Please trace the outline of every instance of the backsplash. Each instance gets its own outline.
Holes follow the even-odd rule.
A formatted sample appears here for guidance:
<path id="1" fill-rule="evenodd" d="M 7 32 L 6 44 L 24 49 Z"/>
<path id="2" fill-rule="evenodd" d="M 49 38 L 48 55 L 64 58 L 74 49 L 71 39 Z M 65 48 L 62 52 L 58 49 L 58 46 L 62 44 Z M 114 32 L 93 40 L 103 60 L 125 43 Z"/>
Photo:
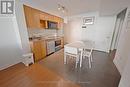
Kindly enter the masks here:
<path id="1" fill-rule="evenodd" d="M 58 30 L 54 29 L 55 30 L 43 29 L 39 30 L 41 29 L 28 29 L 29 38 L 30 37 L 37 36 L 35 37 L 42 36 L 46 36 L 44 37 L 49 36 L 63 36 L 64 35 L 63 30 L 63 29 Z"/>

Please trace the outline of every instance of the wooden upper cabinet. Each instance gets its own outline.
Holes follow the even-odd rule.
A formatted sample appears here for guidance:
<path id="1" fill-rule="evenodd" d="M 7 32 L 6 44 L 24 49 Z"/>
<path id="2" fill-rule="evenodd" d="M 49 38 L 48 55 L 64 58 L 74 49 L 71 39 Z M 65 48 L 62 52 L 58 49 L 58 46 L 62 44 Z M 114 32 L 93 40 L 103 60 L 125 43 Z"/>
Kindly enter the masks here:
<path id="1" fill-rule="evenodd" d="M 25 5 L 24 6 L 24 10 L 26 23 L 27 27 L 30 28 L 34 27 L 34 22 L 31 20 L 33 20 L 32 9 L 29 7 Z"/>
<path id="2" fill-rule="evenodd" d="M 40 20 L 46 20 L 46 18 L 45 13 L 40 12 Z"/>
<path id="3" fill-rule="evenodd" d="M 43 29 L 47 28 L 47 21 L 51 21 L 59 23 L 58 24 L 58 29 L 62 29 L 62 26 L 61 26 L 63 23 L 62 19 L 63 21 L 63 19 L 59 17 L 46 13 L 36 9 L 32 8 L 28 6 L 24 5 L 24 10 L 25 14 L 26 24 L 28 29 Z"/>
<path id="4" fill-rule="evenodd" d="M 56 16 L 54 16 L 54 19 L 57 23 L 58 21 L 58 17 Z"/>
<path id="5" fill-rule="evenodd" d="M 57 21 L 54 20 L 54 16 L 53 15 L 49 15 L 49 20 L 55 22 Z"/>
<path id="6" fill-rule="evenodd" d="M 34 24 L 34 27 L 32 28 L 39 28 L 37 29 L 41 28 L 40 25 L 40 20 L 39 11 L 35 9 L 32 9 L 33 20 L 32 20 Z"/>
<path id="7" fill-rule="evenodd" d="M 39 30 L 40 26 L 40 22 L 39 18 L 40 20 L 39 15 L 39 11 L 28 6 L 24 5 L 24 10 L 26 22 L 27 28 L 32 29 L 37 29 L 38 28 Z"/>

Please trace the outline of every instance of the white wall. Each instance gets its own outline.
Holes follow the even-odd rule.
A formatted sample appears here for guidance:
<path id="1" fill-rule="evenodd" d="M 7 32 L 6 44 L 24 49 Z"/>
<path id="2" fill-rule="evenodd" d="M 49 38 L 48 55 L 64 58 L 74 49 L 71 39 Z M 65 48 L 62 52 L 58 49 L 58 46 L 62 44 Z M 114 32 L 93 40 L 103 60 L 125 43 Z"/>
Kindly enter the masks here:
<path id="1" fill-rule="evenodd" d="M 12 65 L 20 62 L 22 57 L 21 45 L 20 36 L 19 38 L 19 33 L 16 26 L 13 26 L 16 24 L 14 24 L 16 19 L 12 17 L 0 17 L 0 28 L 1 26 L 0 31 L 0 41 L 1 39 L 0 44 L 0 70 L 1 70 L 8 67 Z"/>
<path id="2" fill-rule="evenodd" d="M 123 73 L 122 72 L 122 77 L 120 81 L 119 87 L 130 87 L 130 54 L 129 57 L 127 58 L 129 58 L 127 62 L 126 61 L 126 65 Z"/>
<path id="3" fill-rule="evenodd" d="M 30 49 L 29 40 L 27 29 L 26 24 L 24 13 L 23 4 L 17 0 L 15 2 L 15 7 L 16 21 L 17 22 L 16 27 L 18 24 L 18 27 L 16 28 L 18 28 L 21 40 L 22 48 L 22 53 L 25 54 L 30 53 Z"/>
<path id="4" fill-rule="evenodd" d="M 130 21 L 130 8 L 128 8 L 125 19 L 121 33 L 118 46 L 116 47 L 118 48 L 117 51 L 114 61 L 114 62 L 118 69 L 121 75 L 121 79 L 119 85 L 119 87 L 130 87 L 130 38 L 129 40 L 130 34 L 130 27 L 127 27 L 128 25 L 128 21 Z M 129 25 L 130 26 L 130 22 Z"/>
<path id="5" fill-rule="evenodd" d="M 117 41 L 118 38 L 117 35 L 119 34 L 118 29 L 119 31 L 120 22 L 120 18 L 117 18 L 116 20 L 115 29 L 113 33 L 113 39 L 111 45 L 111 49 L 110 50 L 118 49 L 117 48 L 118 39 Z M 120 30 L 121 30 L 121 29 L 120 28 Z"/>
<path id="6" fill-rule="evenodd" d="M 69 21 L 68 24 L 66 24 L 64 31 L 66 41 L 64 42 L 68 43 L 76 41 L 81 39 L 82 35 L 81 34 L 81 30 L 80 21 L 81 23 L 80 18 L 76 18 L 76 19 Z M 78 35 L 79 35 L 79 36 L 78 37 Z"/>
<path id="7" fill-rule="evenodd" d="M 112 39 L 112 37 L 115 25 L 116 17 L 117 16 L 101 16 L 103 17 L 99 17 L 97 23 L 96 30 L 93 32 L 97 32 L 95 34 L 95 44 L 96 42 L 95 46 L 97 50 L 99 50 L 109 52 Z"/>
<path id="8" fill-rule="evenodd" d="M 108 16 L 100 17 L 98 12 L 92 12 L 90 13 L 89 13 L 78 15 L 71 17 L 68 19 L 68 23 L 65 25 L 65 29 L 64 30 L 66 43 L 75 42 L 73 41 L 82 40 L 90 40 L 95 41 L 95 49 L 98 50 L 108 52 L 110 47 L 112 36 L 112 35 L 114 28 L 116 17 L 114 16 Z M 94 16 L 95 18 L 94 24 L 92 25 L 87 25 L 87 28 L 86 29 L 82 29 L 83 22 L 83 18 L 86 17 L 91 17 Z"/>
<path id="9" fill-rule="evenodd" d="M 116 65 L 121 75 L 122 75 L 123 72 L 126 64 L 126 60 L 127 61 L 130 49 L 130 45 L 129 47 L 130 41 L 129 39 L 130 35 L 130 29 L 125 28 L 128 26 L 126 26 L 127 24 L 127 20 L 130 20 L 130 19 L 127 18 L 129 10 L 128 10 L 126 14 L 126 15 L 123 26 L 120 37 L 119 42 L 117 48 L 116 57 L 115 55 L 114 61 L 115 65 Z"/>
<path id="10" fill-rule="evenodd" d="M 22 55 L 30 52 L 30 48 L 29 43 L 27 29 L 25 23 L 25 18 L 23 12 L 23 8 L 22 4 L 17 1 L 16 0 L 15 8 L 15 12 L 16 14 L 10 16 L 6 15 L 7 16 L 1 15 L 0 16 L 0 28 L 1 26 L 0 33 L 0 41 L 1 39 L 0 48 L 0 70 L 4 69 L 8 67 L 23 61 L 22 60 L 23 56 Z"/>
<path id="11" fill-rule="evenodd" d="M 64 31 L 66 40 L 67 44 L 68 43 L 79 40 L 83 39 L 81 40 L 88 39 L 93 39 L 94 41 L 95 37 L 94 36 L 95 34 L 91 32 L 95 31 L 95 27 L 97 23 L 98 13 L 99 12 L 92 12 L 90 13 L 84 14 L 73 16 L 68 18 L 68 23 L 66 23 Z M 82 29 L 83 21 L 83 17 L 88 17 L 86 16 L 90 17 L 91 16 L 95 16 L 95 21 L 94 25 L 91 25 L 87 26 L 87 29 Z"/>

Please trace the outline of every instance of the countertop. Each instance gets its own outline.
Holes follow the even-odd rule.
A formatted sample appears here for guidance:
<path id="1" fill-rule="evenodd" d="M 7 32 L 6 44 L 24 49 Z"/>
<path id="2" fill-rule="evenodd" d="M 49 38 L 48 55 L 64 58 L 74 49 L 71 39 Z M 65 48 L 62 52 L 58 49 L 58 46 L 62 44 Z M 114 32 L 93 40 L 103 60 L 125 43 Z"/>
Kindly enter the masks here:
<path id="1" fill-rule="evenodd" d="M 62 39 L 64 37 L 62 36 L 51 36 L 49 37 L 35 37 L 29 38 L 29 41 L 34 41 L 43 40 L 48 41 L 53 40 Z"/>

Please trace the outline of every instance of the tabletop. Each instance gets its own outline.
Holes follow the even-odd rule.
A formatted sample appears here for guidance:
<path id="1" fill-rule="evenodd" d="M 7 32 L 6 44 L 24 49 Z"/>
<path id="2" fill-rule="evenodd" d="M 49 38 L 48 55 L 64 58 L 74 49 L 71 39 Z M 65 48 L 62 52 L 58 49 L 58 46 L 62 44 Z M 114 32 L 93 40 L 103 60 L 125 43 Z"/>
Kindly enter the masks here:
<path id="1" fill-rule="evenodd" d="M 64 45 L 68 47 L 73 47 L 81 49 L 91 49 L 92 47 L 92 43 L 88 41 L 84 42 L 82 41 L 79 41 L 71 43 Z"/>

